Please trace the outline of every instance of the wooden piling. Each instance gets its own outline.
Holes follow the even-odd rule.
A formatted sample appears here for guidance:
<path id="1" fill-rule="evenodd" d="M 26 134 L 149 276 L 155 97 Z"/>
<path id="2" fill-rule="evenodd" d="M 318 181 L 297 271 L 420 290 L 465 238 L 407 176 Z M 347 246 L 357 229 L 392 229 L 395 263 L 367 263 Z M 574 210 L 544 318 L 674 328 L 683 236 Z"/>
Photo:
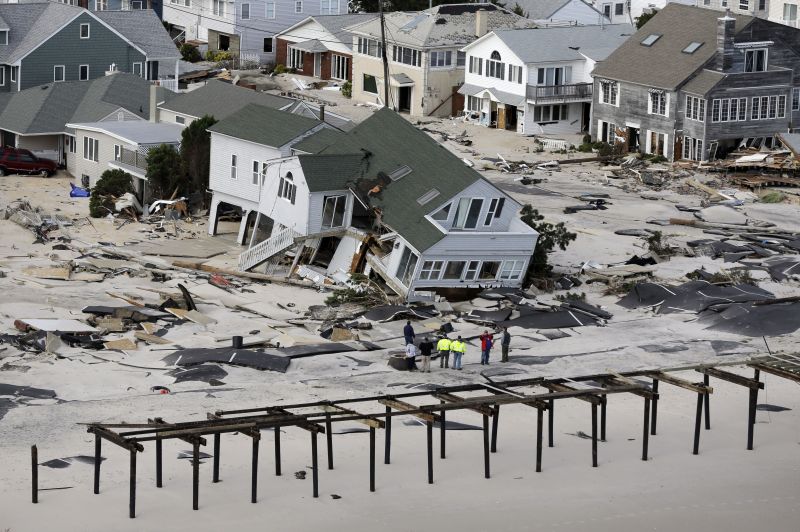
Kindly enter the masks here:
<path id="1" fill-rule="evenodd" d="M 130 448 L 130 473 L 129 496 L 129 518 L 135 518 L 136 506 L 136 465 L 137 455 L 136 457 L 137 450 L 134 448 Z"/>
<path id="2" fill-rule="evenodd" d="M 199 449 L 200 443 L 196 438 L 193 442 L 193 455 L 192 459 L 193 477 L 193 493 L 192 504 L 193 510 L 199 510 L 199 464 L 200 460 L 199 455 Z"/>
<path id="3" fill-rule="evenodd" d="M 485 478 L 488 479 L 490 478 L 490 455 L 489 432 L 489 418 L 487 415 L 483 415 L 483 426 L 484 460 Z"/>
<path id="4" fill-rule="evenodd" d="M 753 450 L 754 429 L 756 413 L 757 399 L 758 389 L 749 389 L 748 414 L 748 419 L 747 446 L 747 450 Z"/>
<path id="5" fill-rule="evenodd" d="M 548 447 L 554 447 L 554 418 L 553 420 L 554 412 L 554 407 L 555 401 L 551 399 L 548 402 Z"/>
<path id="6" fill-rule="evenodd" d="M 274 443 L 275 465 L 275 472 L 276 476 L 281 476 L 281 455 L 280 432 L 280 426 L 276 426 L 274 430 Z"/>
<path id="7" fill-rule="evenodd" d="M 542 408 L 537 408 L 537 426 L 536 449 L 536 472 L 541 472 L 542 453 L 543 437 L 543 422 L 544 412 Z"/>
<path id="8" fill-rule="evenodd" d="M 156 453 L 156 487 L 160 489 L 163 485 L 162 479 L 163 469 L 162 457 L 163 443 L 161 439 L 157 439 L 155 443 Z"/>
<path id="9" fill-rule="evenodd" d="M 334 470 L 333 453 L 332 430 L 331 415 L 330 413 L 326 413 L 325 420 L 326 440 L 327 450 L 327 454 L 328 470 Z"/>
<path id="10" fill-rule="evenodd" d="M 38 501 L 38 450 L 36 445 L 31 445 L 31 455 L 32 477 L 32 503 L 37 505 Z"/>
<path id="11" fill-rule="evenodd" d="M 260 442 L 260 433 L 256 428 L 256 432 L 252 436 L 252 460 L 251 483 L 251 503 L 255 504 L 257 501 L 257 488 L 258 466 L 258 458 Z"/>
<path id="12" fill-rule="evenodd" d="M 652 382 L 652 387 L 653 397 L 651 406 L 652 410 L 651 419 L 651 429 L 650 434 L 655 436 L 657 432 L 657 422 L 658 402 L 659 398 L 658 394 L 659 380 L 654 378 Z"/>
<path id="13" fill-rule="evenodd" d="M 607 396 L 603 394 L 600 398 L 601 401 L 600 406 L 600 440 L 606 442 L 606 422 L 607 400 Z"/>
<path id="14" fill-rule="evenodd" d="M 392 419 L 391 414 L 391 407 L 386 406 L 385 436 L 385 451 L 384 464 L 390 464 L 391 446 L 391 425 Z"/>
<path id="15" fill-rule="evenodd" d="M 598 467 L 597 456 L 597 404 L 593 402 L 591 405 L 592 425 L 592 467 Z"/>
<path id="16" fill-rule="evenodd" d="M 375 445 L 376 435 L 376 431 L 375 427 L 370 427 L 369 429 L 370 461 L 370 492 L 375 492 L 375 458 L 376 452 Z"/>
<path id="17" fill-rule="evenodd" d="M 101 456 L 101 436 L 95 433 L 95 446 L 94 469 L 94 494 L 99 494 L 100 478 Z"/>
<path id="18" fill-rule="evenodd" d="M 445 460 L 446 454 L 446 423 L 445 410 L 441 410 L 440 413 L 440 458 Z M 444 400 L 440 402 L 444 405 Z"/>
<path id="19" fill-rule="evenodd" d="M 649 397 L 644 397 L 644 412 L 643 433 L 642 456 L 643 461 L 648 461 L 648 452 L 650 429 L 650 423 L 651 401 Z"/>
<path id="20" fill-rule="evenodd" d="M 317 431 L 311 431 L 312 464 L 312 481 L 313 497 L 318 499 L 318 464 L 317 441 Z"/>
<path id="21" fill-rule="evenodd" d="M 703 403 L 705 392 L 698 392 L 697 397 L 696 417 L 695 422 L 695 426 L 693 448 L 693 454 L 695 455 L 699 454 L 699 445 L 701 425 L 701 420 L 703 412 Z"/>
<path id="22" fill-rule="evenodd" d="M 490 451 L 495 454 L 497 450 L 497 438 L 498 430 L 499 416 L 500 406 L 496 404 L 494 408 L 492 423 L 491 442 L 491 447 Z"/>
<path id="23" fill-rule="evenodd" d="M 213 466 L 212 477 L 212 482 L 217 483 L 220 481 L 219 476 L 220 456 L 221 444 L 221 434 L 214 434 Z"/>
<path id="24" fill-rule="evenodd" d="M 428 483 L 433 485 L 433 446 L 432 442 L 433 438 L 433 421 L 426 421 L 427 443 L 427 465 Z"/>
<path id="25" fill-rule="evenodd" d="M 705 426 L 705 430 L 710 430 L 710 397 L 708 393 L 705 393 L 704 402 L 704 410 Z M 703 376 L 703 382 L 706 387 L 708 387 L 710 383 L 710 379 L 709 375 L 705 374 Z"/>

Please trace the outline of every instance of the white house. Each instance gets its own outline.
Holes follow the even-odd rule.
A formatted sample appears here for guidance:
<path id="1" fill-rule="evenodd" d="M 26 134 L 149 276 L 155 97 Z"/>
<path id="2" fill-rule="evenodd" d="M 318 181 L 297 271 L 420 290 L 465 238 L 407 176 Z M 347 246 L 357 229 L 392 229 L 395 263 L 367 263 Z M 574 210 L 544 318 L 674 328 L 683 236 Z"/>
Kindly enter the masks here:
<path id="1" fill-rule="evenodd" d="M 458 91 L 465 96 L 464 114 L 487 126 L 510 130 L 527 135 L 542 133 L 578 133 L 589 129 L 591 116 L 592 80 L 591 74 L 596 63 L 604 59 L 635 32 L 629 24 L 596 26 L 573 26 L 509 30 L 495 30 L 462 49 L 467 54 L 465 82 Z"/>
<path id="2" fill-rule="evenodd" d="M 258 157 L 275 153 L 270 145 L 258 140 L 259 132 L 252 133 L 249 139 L 222 137 L 212 129 L 212 173 L 230 169 L 230 175 L 211 174 L 216 196 L 220 178 L 247 185 L 250 201 L 262 222 L 263 238 L 254 238 L 249 248 L 239 258 L 242 271 L 262 266 L 272 273 L 283 261 L 287 276 L 300 272 L 305 276 L 343 280 L 352 272 L 375 276 L 391 290 L 412 300 L 429 297 L 432 292 L 492 286 L 515 287 L 521 284 L 539 234 L 517 217 L 521 205 L 390 109 L 382 109 L 347 133 L 318 130 L 303 141 L 288 147 L 296 153 L 269 160 L 265 166 L 255 167 Z M 242 186 L 226 193 L 243 196 L 247 190 Z M 252 158 L 254 165 L 244 176 L 239 174 L 240 163 L 247 171 Z M 317 153 L 299 153 L 316 143 Z M 261 133 L 275 126 L 266 127 L 261 123 Z"/>
<path id="3" fill-rule="evenodd" d="M 581 25 L 591 25 L 611 22 L 615 12 L 613 3 L 608 4 L 609 8 L 605 8 L 605 3 L 594 6 L 589 2 L 582 0 L 514 0 L 506 3 L 507 9 L 515 9 L 518 5 L 524 16 L 535 21 L 541 25 L 560 25 L 564 24 Z M 621 6 L 625 7 L 624 0 L 614 0 L 618 2 L 622 1 Z M 607 11 L 605 17 L 601 10 Z"/>

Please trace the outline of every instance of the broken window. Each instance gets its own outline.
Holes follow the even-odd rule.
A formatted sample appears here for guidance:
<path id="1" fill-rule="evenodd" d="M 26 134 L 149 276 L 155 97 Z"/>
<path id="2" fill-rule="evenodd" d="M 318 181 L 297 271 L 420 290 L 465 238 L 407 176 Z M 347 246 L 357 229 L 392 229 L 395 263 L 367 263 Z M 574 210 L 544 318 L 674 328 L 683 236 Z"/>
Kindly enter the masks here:
<path id="1" fill-rule="evenodd" d="M 703 141 L 692 137 L 684 136 L 683 145 L 683 159 L 697 161 L 702 161 L 703 151 Z"/>
<path id="2" fill-rule="evenodd" d="M 460 198 L 456 212 L 453 227 L 459 229 L 476 229 L 479 217 L 483 203 L 483 198 Z"/>
<path id="3" fill-rule="evenodd" d="M 296 186 L 293 182 L 293 177 L 291 172 L 287 172 L 287 173 L 283 178 L 282 176 L 279 183 L 278 196 L 287 200 L 292 204 L 296 203 L 295 202 L 296 192 Z"/>
<path id="4" fill-rule="evenodd" d="M 419 275 L 419 280 L 438 280 L 441 274 L 444 262 L 439 260 L 433 261 L 424 261 Z"/>
<path id="5" fill-rule="evenodd" d="M 651 89 L 649 94 L 650 98 L 650 113 L 665 116 L 667 116 L 667 105 L 668 95 L 663 91 Z"/>
<path id="6" fill-rule="evenodd" d="M 418 258 L 416 254 L 412 252 L 408 246 L 405 246 L 397 269 L 395 277 L 401 281 L 405 286 L 409 286 L 417 263 Z"/>
<path id="7" fill-rule="evenodd" d="M 745 50 L 745 72 L 759 72 L 767 70 L 767 49 L 761 49 Z"/>
<path id="8" fill-rule="evenodd" d="M 434 213 L 432 216 L 433 219 L 439 221 L 447 221 L 452 203 L 449 203 Z"/>
<path id="9" fill-rule="evenodd" d="M 618 83 L 610 81 L 600 81 L 601 95 L 601 102 L 605 104 L 618 105 Z"/>
<path id="10" fill-rule="evenodd" d="M 446 280 L 460 280 L 466 264 L 466 261 L 449 261 L 445 268 L 444 273 L 442 278 Z"/>
<path id="11" fill-rule="evenodd" d="M 520 278 L 524 264 L 524 260 L 508 260 L 503 262 L 503 265 L 500 274 L 500 280 L 517 280 Z"/>
<path id="12" fill-rule="evenodd" d="M 484 225 L 487 226 L 491 225 L 493 218 L 500 217 L 504 203 L 505 198 L 493 198 L 490 203 L 490 205 L 485 218 Z"/>
<path id="13" fill-rule="evenodd" d="M 335 196 L 325 196 L 324 201 L 322 223 L 322 229 L 329 229 L 343 226 L 346 204 L 346 196 L 342 195 L 337 195 Z"/>
<path id="14" fill-rule="evenodd" d="M 666 156 L 667 134 L 653 131 L 650 131 L 648 153 L 655 155 Z"/>
<path id="15" fill-rule="evenodd" d="M 484 261 L 481 266 L 479 274 L 479 280 L 493 280 L 497 278 L 498 273 L 500 269 L 500 261 Z"/>

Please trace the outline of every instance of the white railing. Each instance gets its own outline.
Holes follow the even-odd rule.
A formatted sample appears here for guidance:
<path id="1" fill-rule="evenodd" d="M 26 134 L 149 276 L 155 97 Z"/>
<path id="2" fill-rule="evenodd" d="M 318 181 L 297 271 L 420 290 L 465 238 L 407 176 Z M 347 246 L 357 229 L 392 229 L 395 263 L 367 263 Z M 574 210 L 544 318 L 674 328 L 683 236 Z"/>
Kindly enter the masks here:
<path id="1" fill-rule="evenodd" d="M 160 86 L 172 92 L 179 92 L 178 84 L 178 80 L 174 79 L 167 79 L 163 79 L 153 80 L 152 83 L 156 85 Z"/>
<path id="2" fill-rule="evenodd" d="M 281 252 L 286 250 L 293 246 L 296 233 L 292 228 L 284 228 L 269 238 L 251 247 L 239 255 L 239 271 L 247 271 L 260 264 Z"/>

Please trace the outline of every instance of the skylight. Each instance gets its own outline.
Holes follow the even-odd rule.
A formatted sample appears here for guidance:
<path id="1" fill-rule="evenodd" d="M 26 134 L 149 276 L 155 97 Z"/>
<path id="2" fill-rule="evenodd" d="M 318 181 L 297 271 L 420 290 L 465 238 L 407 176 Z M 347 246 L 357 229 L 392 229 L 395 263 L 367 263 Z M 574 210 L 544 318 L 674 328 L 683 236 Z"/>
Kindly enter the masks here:
<path id="1" fill-rule="evenodd" d="M 687 47 L 682 50 L 682 52 L 688 54 L 692 54 L 700 48 L 704 43 L 702 42 L 691 42 Z"/>
<path id="2" fill-rule="evenodd" d="M 412 169 L 406 165 L 402 165 L 390 173 L 389 172 L 389 176 L 392 181 L 396 181 L 412 172 Z"/>
<path id="3" fill-rule="evenodd" d="M 418 204 L 422 205 L 426 204 L 441 194 L 436 188 L 430 190 L 417 199 Z"/>
<path id="4" fill-rule="evenodd" d="M 651 34 L 641 41 L 641 44 L 648 47 L 652 46 L 662 35 L 660 34 Z"/>

